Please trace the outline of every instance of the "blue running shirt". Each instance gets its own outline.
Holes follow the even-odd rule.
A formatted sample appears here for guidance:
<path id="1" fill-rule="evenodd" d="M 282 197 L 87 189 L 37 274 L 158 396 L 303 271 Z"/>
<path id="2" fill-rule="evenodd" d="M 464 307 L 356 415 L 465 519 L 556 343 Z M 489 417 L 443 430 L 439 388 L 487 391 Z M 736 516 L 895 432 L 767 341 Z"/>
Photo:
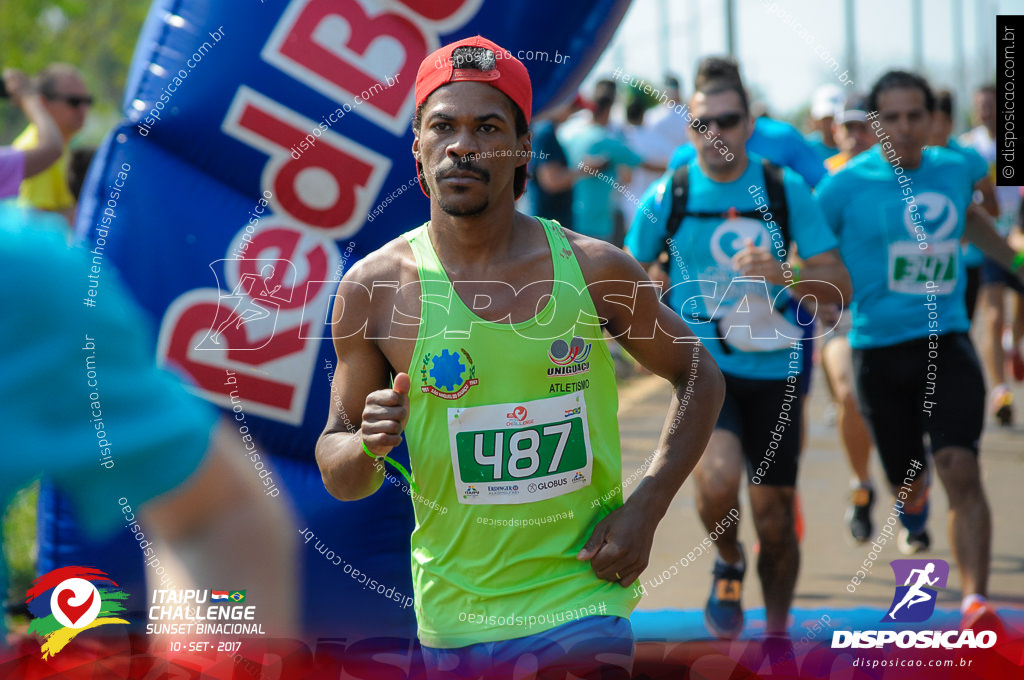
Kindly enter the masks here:
<path id="1" fill-rule="evenodd" d="M 608 160 L 609 166 L 599 174 L 585 175 L 573 186 L 573 230 L 581 234 L 605 240 L 611 240 L 614 230 L 613 216 L 620 196 L 615 187 L 618 178 L 615 167 L 621 165 L 633 167 L 643 164 L 643 159 L 605 128 L 598 125 L 591 124 L 567 132 L 564 138 L 560 137 L 571 169 L 575 170 L 580 162 L 589 156 Z"/>
<path id="2" fill-rule="evenodd" d="M 934 333 L 966 332 L 969 328 L 964 298 L 966 282 L 959 242 L 965 227 L 965 213 L 971 201 L 976 177 L 962 154 L 945 148 L 926 147 L 919 168 L 899 171 L 906 181 L 901 182 L 895 168 L 889 163 L 881 146 L 876 146 L 852 160 L 821 183 L 817 194 L 826 218 L 839 241 L 840 252 L 853 282 L 851 346 L 860 349 L 894 345 Z M 929 311 L 938 313 L 930 320 Z M 925 306 L 934 303 L 934 310 Z"/>
<path id="3" fill-rule="evenodd" d="M 769 304 L 781 310 L 782 317 L 800 332 L 786 335 L 791 339 L 803 336 L 784 287 L 741 278 L 732 265 L 732 257 L 743 248 L 745 239 L 767 248 L 780 260 L 787 259 L 780 232 L 772 219 L 686 217 L 676 232 L 670 252 L 671 262 L 669 304 L 705 342 L 723 372 L 739 377 L 754 379 L 785 379 L 790 372 L 791 349 L 788 345 L 773 351 L 725 351 L 717 336 L 730 333 L 719 333 L 715 323 L 699 320 L 710 318 L 723 320 L 718 326 L 725 332 L 729 326 L 728 320 L 758 305 L 765 310 Z M 705 175 L 696 160 L 690 161 L 687 211 L 725 213 L 731 206 L 740 212 L 758 209 L 758 202 L 766 203 L 762 159 L 751 153 L 748 166 L 741 177 L 730 183 L 718 183 Z M 788 204 L 790 237 L 798 245 L 801 257 L 806 259 L 838 247 L 811 191 L 795 172 L 784 168 L 783 181 Z M 671 173 L 667 173 L 646 191 L 624 243 L 639 261 L 648 262 L 656 259 L 662 247 L 671 207 Z"/>
<path id="4" fill-rule="evenodd" d="M 200 466 L 218 415 L 214 408 L 188 393 L 179 379 L 155 366 L 153 343 L 144 314 L 124 291 L 111 264 L 103 268 L 99 296 L 87 298 L 89 274 L 97 270 L 86 251 L 65 246 L 63 233 L 39 228 L 40 215 L 7 202 L 0 207 L 0 261 L 11 282 L 0 293 L 0 382 L 3 388 L 4 452 L 0 460 L 0 512 L 4 509 L 16 491 L 44 473 L 69 496 L 83 526 L 95 534 L 125 530 L 122 496 L 136 506 L 179 485 Z M 5 565 L 0 556 L 0 592 L 6 592 Z M 0 637 L 5 631 L 0 616 Z M 94 307 L 82 302 L 95 299 Z"/>

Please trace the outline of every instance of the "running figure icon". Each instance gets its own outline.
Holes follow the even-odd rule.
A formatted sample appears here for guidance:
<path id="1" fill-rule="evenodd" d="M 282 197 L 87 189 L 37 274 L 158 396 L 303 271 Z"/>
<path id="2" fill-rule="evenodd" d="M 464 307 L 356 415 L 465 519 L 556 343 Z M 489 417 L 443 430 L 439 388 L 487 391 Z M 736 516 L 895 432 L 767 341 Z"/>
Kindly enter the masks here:
<path id="1" fill-rule="evenodd" d="M 934 562 L 929 562 L 924 568 L 911 570 L 903 586 L 910 586 L 903 598 L 889 613 L 888 617 L 896 621 L 895 614 L 905 603 L 908 609 L 915 604 L 926 602 L 934 598 L 934 594 L 923 590 L 923 586 L 934 586 L 939 580 L 939 576 L 929 579 L 935 568 Z M 917 573 L 917 581 L 911 586 L 911 580 L 915 579 Z"/>
<path id="2" fill-rule="evenodd" d="M 236 329 L 240 329 L 242 325 L 268 317 L 272 314 L 272 309 L 259 302 L 256 298 L 260 298 L 264 303 L 277 309 L 278 305 L 266 299 L 273 298 L 281 287 L 280 283 L 271 289 L 268 284 L 275 274 L 275 266 L 267 264 L 261 268 L 259 277 L 248 275 L 242 277 L 232 294 L 221 298 L 225 300 L 232 299 L 237 300 L 234 310 L 209 338 L 215 344 L 220 344 L 219 338 L 227 328 L 233 325 Z M 262 290 L 256 291 L 256 285 L 262 285 Z"/>

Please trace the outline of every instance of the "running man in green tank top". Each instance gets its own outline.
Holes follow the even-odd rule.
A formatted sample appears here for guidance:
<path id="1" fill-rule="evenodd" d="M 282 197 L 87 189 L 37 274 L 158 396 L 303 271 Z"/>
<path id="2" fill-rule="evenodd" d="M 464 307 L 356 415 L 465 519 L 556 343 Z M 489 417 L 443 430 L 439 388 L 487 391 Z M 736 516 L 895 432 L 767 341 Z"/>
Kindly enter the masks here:
<path id="1" fill-rule="evenodd" d="M 444 678 L 479 678 L 510 670 L 522 655 L 533 655 L 543 678 L 603 669 L 604 677 L 630 677 L 634 642 L 628 619 L 639 598 L 634 584 L 649 562 L 655 529 L 705 448 L 724 397 L 724 381 L 714 361 L 677 314 L 659 302 L 657 290 L 638 263 L 616 247 L 563 229 L 555 222 L 518 213 L 513 202 L 524 192 L 531 142 L 529 127 L 532 93 L 527 69 L 506 50 L 480 36 L 444 46 L 421 62 L 416 82 L 413 153 L 421 187 L 430 200 L 430 221 L 368 255 L 347 273 L 340 285 L 331 325 L 338 359 L 328 422 L 315 451 L 326 489 L 339 500 L 358 500 L 373 494 L 384 481 L 384 457 L 405 438 L 411 456 L 416 526 L 411 538 L 415 611 L 426 668 Z M 641 482 L 623 503 L 617 388 L 605 330 L 645 367 L 674 384 L 674 395 L 658 448 Z"/>

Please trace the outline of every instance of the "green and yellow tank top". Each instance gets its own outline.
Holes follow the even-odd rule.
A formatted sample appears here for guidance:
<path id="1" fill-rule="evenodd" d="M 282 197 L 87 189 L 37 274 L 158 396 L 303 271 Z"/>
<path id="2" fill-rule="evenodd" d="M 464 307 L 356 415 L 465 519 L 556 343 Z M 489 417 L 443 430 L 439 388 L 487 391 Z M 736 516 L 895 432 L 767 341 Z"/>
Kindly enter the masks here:
<path id="1" fill-rule="evenodd" d="M 541 219 L 550 246 L 555 282 L 533 282 L 551 293 L 535 317 L 516 324 L 487 322 L 474 313 L 456 293 L 431 244 L 426 224 L 405 234 L 416 258 L 422 291 L 420 326 L 411 366 L 410 416 L 405 431 L 420 496 L 414 499 L 416 526 L 411 538 L 413 579 L 419 639 L 428 647 L 449 648 L 532 635 L 590 614 L 628 617 L 639 599 L 633 590 L 597 578 L 588 562 L 575 559 L 597 522 L 622 503 L 620 442 L 617 418 L 617 390 L 612 360 L 602 335 L 594 304 L 571 246 L 557 223 Z"/>

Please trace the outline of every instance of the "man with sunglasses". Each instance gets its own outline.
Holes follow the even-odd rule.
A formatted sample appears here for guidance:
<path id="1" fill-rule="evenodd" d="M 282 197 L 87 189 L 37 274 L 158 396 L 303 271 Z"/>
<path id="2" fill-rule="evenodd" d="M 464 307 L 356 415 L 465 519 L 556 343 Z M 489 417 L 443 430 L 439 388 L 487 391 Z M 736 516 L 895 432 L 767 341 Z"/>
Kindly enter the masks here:
<path id="1" fill-rule="evenodd" d="M 54 63 L 43 69 L 36 77 L 36 88 L 43 98 L 44 106 L 57 124 L 63 140 L 63 149 L 60 158 L 46 170 L 22 182 L 19 194 L 22 201 L 40 210 L 56 212 L 64 216 L 70 225 L 74 217 L 75 200 L 68 185 L 67 176 L 69 157 L 68 147 L 72 138 L 83 126 L 92 100 L 80 71 L 72 65 L 61 63 Z M 14 140 L 13 147 L 20 149 L 30 149 L 38 145 L 39 132 L 35 124 L 31 124 Z"/>
<path id="2" fill-rule="evenodd" d="M 841 303 L 849 293 L 849 279 L 836 251 L 836 244 L 808 186 L 792 170 L 780 170 L 786 207 L 765 198 L 766 174 L 780 171 L 745 149 L 754 126 L 743 84 L 729 76 L 699 81 L 689 107 L 694 117 L 690 135 L 698 156 L 686 165 L 688 196 L 678 229 L 678 173 L 667 174 L 650 188 L 627 236 L 626 246 L 642 262 L 653 262 L 664 249 L 669 253 L 670 281 L 669 304 L 708 346 L 726 378 L 726 400 L 707 448 L 696 470 L 698 514 L 709 533 L 723 525 L 727 527 L 717 538 L 712 587 L 705 609 L 705 623 L 716 636 L 735 639 L 742 631 L 744 620 L 740 599 L 746 564 L 736 525 L 724 519 L 738 511 L 740 485 L 746 468 L 754 524 L 761 546 L 757 564 L 766 610 L 766 635 L 770 638 L 784 637 L 800 559 L 794 523 L 794 497 L 801 429 L 802 333 L 791 301 L 812 294 L 821 302 Z M 788 241 L 776 221 L 781 210 L 788 212 L 787 231 L 799 246 L 803 269 L 798 269 Z"/>
<path id="3" fill-rule="evenodd" d="M 331 323 L 339 364 L 332 383 L 331 413 L 315 451 L 326 489 L 339 500 L 359 500 L 380 488 L 387 455 L 405 440 L 411 461 L 416 527 L 411 538 L 416 619 L 426 667 L 439 678 L 513 677 L 513 670 L 537 669 L 533 677 L 629 678 L 634 644 L 628 617 L 640 598 L 635 582 L 648 563 L 656 526 L 703 451 L 723 395 L 722 380 L 713 360 L 677 315 L 661 303 L 640 265 L 616 247 L 517 212 L 513 203 L 524 192 L 530 151 L 531 86 L 526 67 L 495 43 L 478 36 L 444 46 L 421 62 L 416 79 L 413 154 L 421 188 L 430 200 L 430 221 L 365 256 L 341 281 Z M 625 504 L 622 500 L 616 382 L 604 328 L 650 370 L 674 383 L 673 410 L 688 399 L 685 427 L 666 427 L 650 467 Z M 629 306 L 610 302 L 609 298 L 629 297 Z"/>
<path id="4" fill-rule="evenodd" d="M 3 70 L 3 82 L 13 104 L 22 109 L 29 121 L 39 129 L 38 143 L 35 147 L 23 150 L 10 147 L 0 147 L 0 200 L 17 196 L 20 185 L 25 177 L 33 177 L 52 165 L 60 157 L 62 142 L 60 131 L 45 107 L 39 94 L 34 90 L 28 77 L 19 70 L 8 68 Z"/>
<path id="5" fill-rule="evenodd" d="M 794 126 L 786 122 L 759 115 L 754 122 L 753 130 L 747 142 L 747 151 L 757 154 L 777 165 L 792 169 L 812 188 L 826 175 L 824 164 L 819 154 Z M 698 86 L 702 80 L 727 78 L 742 82 L 738 63 L 732 57 L 708 56 L 699 63 L 695 80 Z M 693 143 L 688 143 L 676 149 L 668 165 L 668 169 L 672 170 L 693 160 L 699 151 Z"/>

